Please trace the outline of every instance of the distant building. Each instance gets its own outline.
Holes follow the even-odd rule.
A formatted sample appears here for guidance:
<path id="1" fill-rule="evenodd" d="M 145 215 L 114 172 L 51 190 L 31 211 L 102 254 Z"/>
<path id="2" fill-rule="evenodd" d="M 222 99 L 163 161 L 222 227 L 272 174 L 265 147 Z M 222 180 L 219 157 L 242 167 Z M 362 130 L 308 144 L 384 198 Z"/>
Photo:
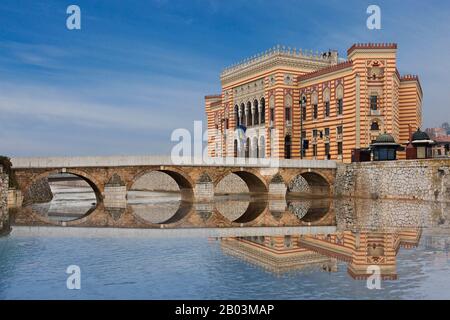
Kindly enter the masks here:
<path id="1" fill-rule="evenodd" d="M 446 135 L 448 136 L 439 136 L 434 138 L 435 143 L 433 147 L 433 156 L 434 158 L 443 157 L 450 157 L 450 135 Z"/>
<path id="2" fill-rule="evenodd" d="M 443 157 L 450 156 L 450 133 L 444 126 L 439 128 L 428 128 L 425 130 L 431 139 L 435 142 L 432 148 L 432 155 L 434 158 L 439 157 Z"/>
<path id="3" fill-rule="evenodd" d="M 347 52 L 347 60 L 342 62 L 336 52 L 316 53 L 281 47 L 272 49 L 225 69 L 220 76 L 222 88 L 221 94 L 204 97 L 208 124 L 208 152 L 211 157 L 269 157 L 302 159 L 328 159 L 351 162 L 352 150 L 368 148 L 383 132 L 389 132 L 397 143 L 404 145 L 409 139 L 409 125 L 416 129 L 422 125 L 422 91 L 418 76 L 411 75 L 401 76 L 397 69 L 397 44 L 354 44 Z M 236 135 L 234 130 L 239 127 L 245 129 L 245 134 Z M 397 158 L 405 159 L 405 152 L 399 152 Z"/>
<path id="4" fill-rule="evenodd" d="M 441 128 L 427 128 L 425 131 L 429 136 L 431 139 L 435 139 L 437 137 L 445 137 L 448 135 L 446 129 L 439 127 Z"/>

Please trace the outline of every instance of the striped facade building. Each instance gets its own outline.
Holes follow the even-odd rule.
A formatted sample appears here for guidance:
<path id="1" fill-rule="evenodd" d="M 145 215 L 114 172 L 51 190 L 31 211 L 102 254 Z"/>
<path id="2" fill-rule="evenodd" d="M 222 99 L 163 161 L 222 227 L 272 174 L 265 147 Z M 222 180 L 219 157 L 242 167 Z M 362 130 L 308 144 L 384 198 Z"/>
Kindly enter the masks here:
<path id="1" fill-rule="evenodd" d="M 278 46 L 224 70 L 220 76 L 223 93 L 204 97 L 208 127 L 208 154 L 214 157 L 271 157 L 301 159 L 328 159 L 350 162 L 352 149 L 368 147 L 381 134 L 386 132 L 392 135 L 397 142 L 404 145 L 409 139 L 409 127 L 419 128 L 422 121 L 422 91 L 418 76 L 412 75 L 401 76 L 397 68 L 397 44 L 354 44 L 347 52 L 347 59 L 342 61 L 334 50 L 321 54 Z M 406 158 L 404 152 L 399 152 L 398 159 Z M 236 128 L 242 129 L 238 135 Z"/>

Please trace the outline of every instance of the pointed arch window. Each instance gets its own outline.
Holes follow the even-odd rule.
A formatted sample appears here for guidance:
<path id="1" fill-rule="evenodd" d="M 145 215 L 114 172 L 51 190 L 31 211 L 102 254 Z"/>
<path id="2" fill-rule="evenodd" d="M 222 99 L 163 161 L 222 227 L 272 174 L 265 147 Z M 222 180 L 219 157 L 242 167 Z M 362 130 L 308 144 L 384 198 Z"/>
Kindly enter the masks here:
<path id="1" fill-rule="evenodd" d="M 261 114 L 260 119 L 261 119 L 260 123 L 263 124 L 265 123 L 265 99 L 263 98 L 261 98 L 260 106 L 261 108 Z"/>
<path id="2" fill-rule="evenodd" d="M 307 117 L 307 100 L 306 95 L 302 95 L 301 99 L 300 100 L 301 112 L 301 116 L 303 121 L 306 121 Z"/>
<path id="3" fill-rule="evenodd" d="M 338 115 L 342 115 L 343 113 L 343 87 L 344 86 L 340 85 L 336 88 L 336 95 L 337 113 Z"/>
<path id="4" fill-rule="evenodd" d="M 330 89 L 328 88 L 327 87 L 324 91 L 323 97 L 324 103 L 324 115 L 325 117 L 329 117 L 330 115 Z"/>
<path id="5" fill-rule="evenodd" d="M 380 130 L 379 125 L 379 123 L 377 121 L 373 121 L 371 125 L 371 130 L 374 131 L 378 131 Z"/>
<path id="6" fill-rule="evenodd" d="M 318 117 L 318 94 L 316 91 L 312 93 L 311 100 L 313 111 L 313 118 L 315 121 Z"/>
<path id="7" fill-rule="evenodd" d="M 255 99 L 253 104 L 254 112 L 253 116 L 254 120 L 253 121 L 254 125 L 259 125 L 260 120 L 259 117 L 259 109 L 258 100 Z"/>

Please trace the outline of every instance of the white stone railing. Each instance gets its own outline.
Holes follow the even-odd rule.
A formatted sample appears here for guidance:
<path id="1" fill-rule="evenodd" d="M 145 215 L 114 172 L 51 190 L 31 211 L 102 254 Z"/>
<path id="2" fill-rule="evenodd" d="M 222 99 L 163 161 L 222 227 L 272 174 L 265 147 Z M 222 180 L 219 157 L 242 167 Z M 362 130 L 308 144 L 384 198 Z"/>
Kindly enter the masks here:
<path id="1" fill-rule="evenodd" d="M 258 158 L 205 158 L 199 157 L 179 158 L 174 160 L 169 156 L 87 156 L 85 157 L 45 157 L 11 158 L 13 169 L 26 168 L 63 168 L 86 167 L 112 167 L 135 166 L 203 166 L 218 167 L 222 166 L 229 167 L 252 167 L 275 168 L 281 167 L 284 168 L 317 168 L 334 169 L 338 166 L 335 161 L 327 160 L 305 160 Z"/>
<path id="2" fill-rule="evenodd" d="M 222 71 L 221 76 L 225 76 L 231 73 L 244 68 L 253 64 L 267 60 L 274 56 L 283 56 L 290 57 L 301 58 L 314 61 L 330 61 L 334 57 L 322 54 L 317 51 L 315 52 L 311 50 L 305 50 L 288 47 L 277 45 L 277 46 L 248 58 L 241 61 L 226 68 Z"/>

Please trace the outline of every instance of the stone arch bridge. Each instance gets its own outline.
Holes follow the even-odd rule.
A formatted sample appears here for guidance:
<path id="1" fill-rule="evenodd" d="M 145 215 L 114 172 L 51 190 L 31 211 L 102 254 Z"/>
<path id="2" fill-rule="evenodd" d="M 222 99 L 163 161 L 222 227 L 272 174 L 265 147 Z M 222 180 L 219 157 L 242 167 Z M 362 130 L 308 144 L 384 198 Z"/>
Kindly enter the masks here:
<path id="1" fill-rule="evenodd" d="M 13 170 L 20 190 L 24 195 L 34 182 L 53 173 L 69 173 L 77 176 L 87 181 L 94 191 L 98 201 L 110 201 L 126 199 L 127 193 L 138 179 L 149 172 L 156 171 L 165 173 L 174 179 L 180 189 L 182 200 L 195 202 L 213 199 L 216 185 L 225 177 L 230 174 L 236 174 L 245 182 L 251 194 L 265 195 L 277 198 L 284 198 L 290 189 L 294 180 L 300 177 L 307 183 L 308 195 L 325 197 L 333 195 L 337 165 L 334 161 L 320 160 L 285 160 L 226 158 L 228 159 L 199 159 L 195 158 L 183 159 L 182 163 L 174 163 L 170 157 L 136 156 L 120 156 L 116 157 L 60 157 L 38 158 L 12 158 Z"/>

